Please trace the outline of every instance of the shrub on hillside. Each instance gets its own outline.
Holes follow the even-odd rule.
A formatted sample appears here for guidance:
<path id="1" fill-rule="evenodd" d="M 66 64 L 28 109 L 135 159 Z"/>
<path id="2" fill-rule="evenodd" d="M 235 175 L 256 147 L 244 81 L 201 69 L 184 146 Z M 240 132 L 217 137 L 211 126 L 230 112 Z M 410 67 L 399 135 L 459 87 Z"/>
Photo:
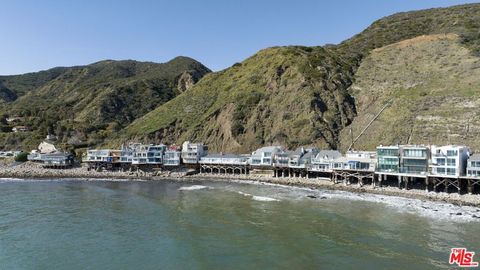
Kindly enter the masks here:
<path id="1" fill-rule="evenodd" d="M 15 161 L 20 162 L 24 162 L 28 161 L 28 153 L 24 152 L 19 153 L 16 157 L 15 155 Z"/>

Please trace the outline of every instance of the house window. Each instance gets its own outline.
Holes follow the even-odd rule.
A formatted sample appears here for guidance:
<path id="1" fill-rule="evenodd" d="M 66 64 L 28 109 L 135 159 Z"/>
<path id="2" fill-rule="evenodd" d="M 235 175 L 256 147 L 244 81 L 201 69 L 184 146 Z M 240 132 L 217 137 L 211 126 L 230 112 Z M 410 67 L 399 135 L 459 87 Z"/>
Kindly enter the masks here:
<path id="1" fill-rule="evenodd" d="M 437 168 L 437 173 L 440 174 L 445 174 L 445 168 Z"/>
<path id="2" fill-rule="evenodd" d="M 408 149 L 404 151 L 404 156 L 409 157 L 424 157 L 426 156 L 426 152 L 425 150 L 417 149 Z"/>
<path id="3" fill-rule="evenodd" d="M 437 165 L 445 165 L 445 158 L 437 158 Z"/>
<path id="4" fill-rule="evenodd" d="M 447 168 L 447 175 L 455 175 L 456 173 L 456 169 L 454 168 Z"/>
<path id="5" fill-rule="evenodd" d="M 447 158 L 447 166 L 455 166 L 456 164 L 456 159 L 452 158 Z"/>
<path id="6" fill-rule="evenodd" d="M 447 150 L 447 156 L 455 156 L 459 153 L 458 152 L 457 150 Z"/>

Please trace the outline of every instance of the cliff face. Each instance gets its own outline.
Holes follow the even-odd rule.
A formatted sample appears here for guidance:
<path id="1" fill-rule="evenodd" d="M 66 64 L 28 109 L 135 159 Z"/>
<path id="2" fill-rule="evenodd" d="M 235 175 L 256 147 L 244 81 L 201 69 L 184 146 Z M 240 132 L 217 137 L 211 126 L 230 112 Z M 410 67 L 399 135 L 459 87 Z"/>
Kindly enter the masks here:
<path id="1" fill-rule="evenodd" d="M 135 121 L 125 129 L 116 142 L 131 139 L 145 139 L 168 143 L 179 143 L 184 140 L 202 141 L 209 144 L 213 151 L 235 151 L 248 152 L 262 145 L 280 143 L 292 148 L 301 145 L 316 145 L 321 147 L 346 149 L 351 141 L 350 127 L 356 136 L 386 102 L 396 97 L 392 107 L 386 110 L 356 146 L 372 149 L 374 145 L 402 142 L 421 143 L 431 140 L 437 143 L 462 142 L 464 137 L 476 137 L 477 119 L 469 117 L 473 123 L 467 124 L 462 119 L 470 115 L 467 108 L 474 105 L 465 101 L 468 95 L 476 95 L 478 78 L 476 74 L 476 55 L 480 50 L 480 4 L 473 4 L 440 9 L 434 9 L 396 14 L 376 21 L 364 31 L 340 44 L 321 47 L 277 47 L 263 50 L 246 60 L 223 71 L 208 75 L 189 90 Z M 479 143 L 473 139 L 469 141 L 475 147 Z M 455 116 L 446 114 L 441 112 L 455 112 Z M 468 130 L 471 135 L 464 135 L 463 130 Z M 428 121 L 439 117 L 443 120 Z"/>
<path id="2" fill-rule="evenodd" d="M 352 72 L 347 66 L 342 64 L 342 59 L 331 50 L 319 47 L 315 48 L 299 47 L 283 47 L 263 50 L 250 58 L 224 71 L 208 75 L 191 89 L 146 115 L 128 127 L 125 136 L 129 138 L 156 140 L 168 143 L 179 143 L 185 140 L 202 141 L 208 144 L 213 151 L 236 151 L 247 152 L 262 145 L 278 143 L 293 147 L 313 143 L 330 148 L 336 148 L 340 130 L 351 122 L 355 113 L 353 101 L 343 85 L 349 85 Z"/>

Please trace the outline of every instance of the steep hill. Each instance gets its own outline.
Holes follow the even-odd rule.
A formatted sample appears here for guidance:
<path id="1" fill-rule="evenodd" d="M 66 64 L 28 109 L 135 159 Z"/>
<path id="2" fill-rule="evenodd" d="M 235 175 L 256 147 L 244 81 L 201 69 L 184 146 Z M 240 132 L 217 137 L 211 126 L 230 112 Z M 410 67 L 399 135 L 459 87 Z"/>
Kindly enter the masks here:
<path id="1" fill-rule="evenodd" d="M 459 143 L 480 147 L 480 112 L 476 109 L 480 104 L 480 58 L 473 56 L 469 50 L 460 44 L 460 38 L 454 34 L 442 34 L 416 37 L 373 50 L 369 56 L 363 61 L 355 75 L 355 82 L 350 88 L 350 92 L 356 99 L 357 116 L 351 126 L 354 135 L 359 134 L 362 130 L 387 102 L 391 101 L 391 105 L 386 108 L 355 144 L 355 148 L 372 149 L 378 144 L 406 143 L 441 144 Z M 351 141 L 348 128 L 342 132 L 342 146 L 347 148 Z"/>
<path id="2" fill-rule="evenodd" d="M 65 68 L 56 68 L 41 72 L 12 76 L 0 76 L 0 113 L 12 116 L 20 116 L 24 119 L 22 124 L 29 126 L 33 131 L 23 135 L 8 133 L 0 133 L 0 143 L 7 147 L 20 144 L 27 148 L 32 147 L 49 132 L 54 133 L 59 136 L 62 143 L 78 146 L 99 144 L 106 138 L 131 122 L 181 93 L 194 84 L 211 70 L 194 60 L 186 57 L 178 57 L 164 64 L 147 62 L 127 61 L 103 61 L 89 65 Z"/>
<path id="3" fill-rule="evenodd" d="M 144 139 L 178 143 L 186 139 L 207 142 L 214 151 L 250 151 L 263 144 L 279 143 L 292 147 L 313 144 L 323 147 L 345 149 L 350 136 L 345 133 L 352 121 L 355 134 L 382 102 L 392 95 L 421 95 L 416 93 L 402 92 L 403 86 L 395 85 L 392 73 L 370 73 L 362 65 L 374 65 L 368 63 L 380 53 L 375 49 L 423 35 L 448 34 L 447 38 L 432 38 L 431 49 L 438 53 L 435 41 L 449 43 L 444 61 L 453 63 L 457 59 L 475 62 L 480 51 L 480 3 L 446 8 L 400 13 L 378 20 L 364 31 L 341 44 L 322 47 L 277 47 L 263 50 L 241 63 L 235 64 L 230 68 L 207 76 L 189 90 L 135 121 L 124 130 L 116 143 L 129 139 Z M 430 85 L 430 76 L 443 78 L 446 71 L 426 64 L 433 59 L 422 58 L 426 76 L 416 81 L 417 85 Z M 369 148 L 378 143 L 394 143 L 398 141 L 397 130 L 381 130 L 389 135 L 385 137 L 366 136 L 364 146 Z M 479 80 L 474 71 L 475 64 L 470 65 L 450 66 L 456 74 L 469 70 L 463 79 L 475 83 Z M 375 76 L 375 83 L 386 81 L 392 84 L 386 93 L 379 91 L 377 85 L 368 86 L 368 79 Z M 445 92 L 427 88 L 429 94 L 425 100 L 435 105 L 435 98 L 444 99 Z M 411 144 L 423 142 L 420 129 L 414 128 L 409 134 Z M 394 123 L 394 119 L 385 119 L 391 127 L 408 126 L 411 122 L 407 116 Z M 377 68 L 390 69 L 389 65 L 396 69 L 400 64 L 381 57 L 394 57 L 396 52 L 379 57 L 387 62 Z M 396 83 L 408 85 L 412 78 L 409 71 L 395 77 Z M 406 108 L 395 104 L 415 116 L 416 106 Z M 403 57 L 414 62 L 418 60 L 407 51 Z M 428 49 L 420 47 L 414 49 L 413 55 L 419 56 L 421 51 Z M 460 137 L 451 136 L 450 143 L 463 142 Z M 435 108 L 425 104 L 422 108 L 434 114 Z M 374 104 L 367 97 L 374 98 L 378 95 L 385 95 Z M 359 86 L 351 87 L 358 77 Z M 472 85 L 470 92 L 480 91 Z M 480 142 L 472 141 L 473 146 L 480 146 Z M 445 121 L 456 121 L 447 115 Z M 476 121 L 469 126 L 479 125 Z M 405 101 L 396 101 L 402 105 Z M 372 103 L 370 112 L 368 105 Z"/>

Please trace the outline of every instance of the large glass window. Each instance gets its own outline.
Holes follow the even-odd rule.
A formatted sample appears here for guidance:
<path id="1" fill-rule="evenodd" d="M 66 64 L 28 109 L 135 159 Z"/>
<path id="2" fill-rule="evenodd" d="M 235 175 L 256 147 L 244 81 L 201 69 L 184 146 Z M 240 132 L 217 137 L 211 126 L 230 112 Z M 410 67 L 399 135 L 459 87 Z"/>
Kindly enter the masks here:
<path id="1" fill-rule="evenodd" d="M 445 162 L 446 164 L 445 158 L 437 158 L 437 165 L 445 165 Z"/>
<path id="2" fill-rule="evenodd" d="M 447 158 L 447 165 L 450 166 L 455 166 L 456 164 L 456 159 L 452 158 Z"/>
<path id="3" fill-rule="evenodd" d="M 426 150 L 424 149 L 406 149 L 404 152 L 404 156 L 407 157 L 426 157 Z"/>
<path id="4" fill-rule="evenodd" d="M 438 168 L 436 169 L 438 174 L 445 174 L 445 168 Z"/>
<path id="5" fill-rule="evenodd" d="M 447 156 L 455 156 L 459 153 L 458 152 L 457 150 L 447 150 Z"/>
<path id="6" fill-rule="evenodd" d="M 454 168 L 447 168 L 447 175 L 455 175 L 456 173 L 456 169 Z"/>
<path id="7" fill-rule="evenodd" d="M 398 156 L 399 154 L 399 150 L 397 149 L 377 149 L 377 152 L 378 156 Z"/>

